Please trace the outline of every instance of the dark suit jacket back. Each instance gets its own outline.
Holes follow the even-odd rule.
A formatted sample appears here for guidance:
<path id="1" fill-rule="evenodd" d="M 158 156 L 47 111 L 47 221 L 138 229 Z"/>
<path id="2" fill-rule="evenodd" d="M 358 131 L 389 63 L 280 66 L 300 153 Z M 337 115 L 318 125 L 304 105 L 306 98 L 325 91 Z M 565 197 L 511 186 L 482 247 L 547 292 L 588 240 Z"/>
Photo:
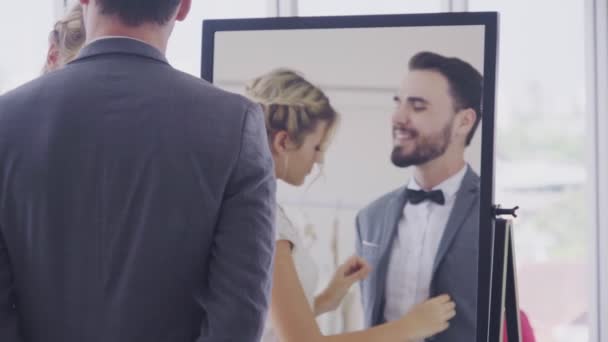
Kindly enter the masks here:
<path id="1" fill-rule="evenodd" d="M 102 39 L 86 46 L 77 59 L 63 69 L 44 76 L 0 97 L 0 341 L 62 342 L 213 341 L 258 341 L 267 309 L 274 235 L 274 172 L 261 110 L 245 98 L 216 89 L 206 82 L 173 69 L 158 50 L 139 41 L 123 38 Z"/>

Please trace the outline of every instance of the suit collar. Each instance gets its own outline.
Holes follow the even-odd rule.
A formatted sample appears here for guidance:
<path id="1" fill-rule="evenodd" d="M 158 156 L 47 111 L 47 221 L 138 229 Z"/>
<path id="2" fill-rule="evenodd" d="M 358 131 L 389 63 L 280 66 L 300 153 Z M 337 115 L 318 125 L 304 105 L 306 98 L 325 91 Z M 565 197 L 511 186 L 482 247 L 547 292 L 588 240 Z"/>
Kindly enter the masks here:
<path id="1" fill-rule="evenodd" d="M 73 62 L 77 62 L 92 57 L 111 54 L 120 54 L 137 56 L 152 59 L 167 64 L 169 63 L 163 53 L 154 47 L 142 41 L 126 37 L 107 37 L 95 40 L 83 47 L 77 57 Z"/>

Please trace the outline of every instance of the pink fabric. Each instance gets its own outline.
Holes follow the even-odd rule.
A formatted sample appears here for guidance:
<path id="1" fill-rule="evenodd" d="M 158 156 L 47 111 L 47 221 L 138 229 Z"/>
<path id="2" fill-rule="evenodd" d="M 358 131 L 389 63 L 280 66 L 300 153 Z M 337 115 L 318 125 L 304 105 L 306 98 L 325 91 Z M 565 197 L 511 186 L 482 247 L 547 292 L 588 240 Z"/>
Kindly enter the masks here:
<path id="1" fill-rule="evenodd" d="M 521 334 L 522 334 L 521 338 L 521 342 L 536 342 L 536 341 L 532 327 L 526 314 L 522 311 L 520 311 Z M 506 322 L 505 324 L 505 329 L 503 329 L 504 339 L 505 342 L 508 342 L 506 328 Z"/>

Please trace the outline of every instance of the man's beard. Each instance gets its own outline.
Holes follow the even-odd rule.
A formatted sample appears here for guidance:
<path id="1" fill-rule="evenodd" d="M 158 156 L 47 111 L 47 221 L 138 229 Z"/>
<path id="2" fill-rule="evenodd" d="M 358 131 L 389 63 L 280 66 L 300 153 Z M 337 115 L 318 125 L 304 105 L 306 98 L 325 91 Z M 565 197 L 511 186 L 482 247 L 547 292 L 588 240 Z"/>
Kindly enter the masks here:
<path id="1" fill-rule="evenodd" d="M 422 165 L 431 161 L 443 155 L 446 151 L 451 143 L 452 125 L 452 121 L 449 121 L 441 131 L 433 135 L 421 137 L 418 131 L 407 128 L 403 129 L 413 137 L 415 146 L 413 151 L 406 155 L 403 152 L 401 146 L 395 146 L 391 155 L 391 160 L 394 165 L 401 168 Z"/>

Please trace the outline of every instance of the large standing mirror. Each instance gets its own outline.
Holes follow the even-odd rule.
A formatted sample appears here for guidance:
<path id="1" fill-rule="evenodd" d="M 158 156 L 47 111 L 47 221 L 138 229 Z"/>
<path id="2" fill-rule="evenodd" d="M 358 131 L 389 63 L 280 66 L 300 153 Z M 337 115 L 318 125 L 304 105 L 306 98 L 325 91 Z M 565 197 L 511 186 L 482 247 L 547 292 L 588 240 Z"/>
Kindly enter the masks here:
<path id="1" fill-rule="evenodd" d="M 337 310 L 319 317 L 318 321 L 326 334 L 357 330 L 396 319 L 424 299 L 444 293 L 449 294 L 457 304 L 457 314 L 448 329 L 429 340 L 444 342 L 487 341 L 492 215 L 494 104 L 497 37 L 497 15 L 493 13 L 452 13 L 448 14 L 225 20 L 211 20 L 204 23 L 202 77 L 224 89 L 245 95 L 266 106 L 285 104 L 289 96 L 257 90 L 263 82 L 282 82 L 284 87 L 291 87 L 290 78 L 303 78 L 322 91 L 339 116 L 339 123 L 322 139 L 323 158 L 321 166 L 312 171 L 303 186 L 295 187 L 279 181 L 278 202 L 297 227 L 319 270 L 318 290 L 326 285 L 338 265 L 353 254 L 361 255 L 373 269 L 360 285 L 354 286 Z M 306 121 L 308 113 L 302 113 L 297 120 Z M 318 101 L 318 95 L 312 96 L 307 101 Z M 277 169 L 293 167 L 286 163 Z"/>

